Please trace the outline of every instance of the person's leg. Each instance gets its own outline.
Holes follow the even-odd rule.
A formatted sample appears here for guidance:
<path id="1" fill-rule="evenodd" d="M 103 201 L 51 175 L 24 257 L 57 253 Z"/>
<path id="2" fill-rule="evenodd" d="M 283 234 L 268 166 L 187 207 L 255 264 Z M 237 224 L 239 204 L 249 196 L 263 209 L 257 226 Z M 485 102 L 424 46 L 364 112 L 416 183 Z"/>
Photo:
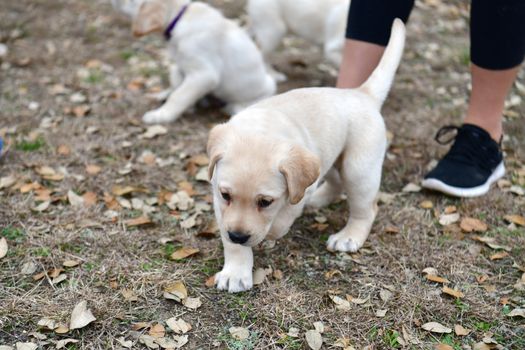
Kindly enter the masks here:
<path id="1" fill-rule="evenodd" d="M 467 114 L 464 123 L 477 125 L 488 132 L 495 141 L 499 142 L 502 135 L 502 115 L 506 96 L 514 81 L 519 70 L 520 66 L 503 70 L 491 70 L 480 67 L 472 63 L 471 71 L 472 77 L 472 87 Z"/>
<path id="2" fill-rule="evenodd" d="M 525 53 L 525 0 L 503 0 L 495 1 L 473 0 L 471 10 L 471 31 L 472 89 L 470 97 L 469 106 L 465 122 L 480 126 L 491 134 L 492 138 L 499 142 L 502 134 L 502 116 L 505 99 L 517 75 Z"/>
<path id="3" fill-rule="evenodd" d="M 414 5 L 414 0 L 352 0 L 349 10 L 345 44 L 343 50 L 343 59 L 341 63 L 336 86 L 340 88 L 352 88 L 360 86 L 369 76 L 377 65 L 382 55 L 389 38 L 392 24 L 395 18 L 399 18 L 406 22 Z"/>
<path id="4" fill-rule="evenodd" d="M 490 185 L 504 175 L 503 156 L 499 144 L 502 133 L 502 117 L 505 98 L 515 79 L 525 54 L 525 0 L 503 0 L 495 1 L 473 0 L 471 8 L 471 33 L 472 87 L 467 114 L 463 125 L 459 128 L 453 145 L 449 151 L 433 170 L 426 175 L 423 181 L 423 187 L 440 191 L 454 196 L 467 197 L 483 195 L 490 189 Z M 443 131 L 450 130 L 449 126 L 437 133 Z"/>

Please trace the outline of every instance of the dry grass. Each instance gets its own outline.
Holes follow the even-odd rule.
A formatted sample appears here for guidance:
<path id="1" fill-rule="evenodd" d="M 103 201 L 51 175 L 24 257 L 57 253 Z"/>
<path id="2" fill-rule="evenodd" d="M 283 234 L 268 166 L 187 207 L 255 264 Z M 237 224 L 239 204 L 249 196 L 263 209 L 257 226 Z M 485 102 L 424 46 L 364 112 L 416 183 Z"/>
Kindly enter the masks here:
<path id="1" fill-rule="evenodd" d="M 36 339 L 29 337 L 39 319 L 46 316 L 67 323 L 73 306 L 82 299 L 87 301 L 98 321 L 66 336 L 80 340 L 72 349 L 118 349 L 117 337 L 136 340 L 131 324 L 137 322 L 162 322 L 172 316 L 182 317 L 193 325 L 186 348 L 305 349 L 304 331 L 313 329 L 313 322 L 322 321 L 327 329 L 323 336 L 326 348 L 331 348 L 337 338 L 346 337 L 357 349 L 371 344 L 376 349 L 397 348 L 404 329 L 422 342 L 408 347 L 428 349 L 440 341 L 458 348 L 478 342 L 489 333 L 508 349 L 525 349 L 524 321 L 504 316 L 511 309 L 525 305 L 525 293 L 512 287 L 522 274 L 514 265 L 525 266 L 525 230 L 509 227 L 502 217 L 508 214 L 524 215 L 525 199 L 496 188 L 484 198 L 469 200 L 452 199 L 426 192 L 399 195 L 390 203 L 382 205 L 366 248 L 354 255 L 328 253 L 323 245 L 327 236 L 343 225 L 347 206 L 341 203 L 301 217 L 288 235 L 272 248 L 256 252 L 256 266 L 283 270 L 283 280 L 272 279 L 246 293 L 233 295 L 206 288 L 203 281 L 221 268 L 222 252 L 218 239 L 204 239 L 194 235 L 213 218 L 209 211 L 195 228 L 182 231 L 178 217 L 165 206 L 159 206 L 149 227 L 127 228 L 122 221 L 141 214 L 135 210 L 123 209 L 116 223 L 106 218 L 103 197 L 115 184 L 138 185 L 149 191 L 136 197 L 154 197 L 163 190 L 175 191 L 180 180 L 192 181 L 198 202 L 206 200 L 207 184 L 197 181 L 185 171 L 186 159 L 180 156 L 202 154 L 210 125 L 227 119 L 213 103 L 203 103 L 168 128 L 168 134 L 150 141 L 137 138 L 145 130 L 138 118 L 156 104 L 143 98 L 144 88 L 133 90 L 127 84 L 139 77 L 156 86 L 167 83 L 159 52 L 163 45 L 161 38 L 133 41 L 126 21 L 113 13 L 107 1 L 0 1 L 0 41 L 10 46 L 9 56 L 2 61 L 0 95 L 0 128 L 12 128 L 6 138 L 12 147 L 0 161 L 0 177 L 12 174 L 56 190 L 57 200 L 44 213 L 34 212 L 34 194 L 11 189 L 0 192 L 0 232 L 9 242 L 9 254 L 0 261 L 0 345 Z M 406 183 L 419 181 L 428 163 L 445 151 L 430 139 L 437 127 L 450 122 L 459 122 L 465 107 L 468 78 L 465 10 L 457 0 L 447 7 L 418 6 L 411 19 L 407 51 L 394 88 L 383 112 L 395 137 L 384 167 L 383 192 L 399 193 Z M 276 54 L 275 61 L 290 79 L 281 90 L 300 86 L 333 85 L 334 79 L 317 68 L 319 53 L 301 42 L 295 42 L 303 56 L 289 50 Z M 449 205 L 455 205 L 462 217 L 470 216 L 482 219 L 490 226 L 487 235 L 496 237 L 499 244 L 510 247 L 509 258 L 491 261 L 492 250 L 455 227 L 441 228 L 432 210 L 418 208 L 420 201 L 430 199 L 439 214 Z M 517 172 L 524 164 L 525 139 L 524 106 L 520 105 L 511 108 L 518 116 L 505 120 L 508 180 L 519 183 Z M 161 297 L 164 284 L 179 279 L 184 280 L 191 296 L 199 296 L 204 304 L 196 312 Z M 67 258 L 83 261 L 79 267 L 65 269 L 68 279 L 55 287 L 47 278 L 37 281 L 20 272 L 24 264 L 32 261 L 40 271 L 61 267 Z M 441 286 L 426 280 L 421 272 L 425 267 L 433 267 L 466 295 L 458 301 L 441 293 Z M 467 337 L 434 335 L 420 329 L 421 323 L 436 321 L 453 328 L 456 323 L 473 330 Z M 70 188 L 78 193 L 96 192 L 100 201 L 91 208 L 74 209 L 64 197 Z M 68 98 L 75 91 L 86 95 L 91 111 L 86 117 L 74 117 L 64 110 L 75 105 Z M 366 304 L 343 311 L 335 310 L 330 293 L 371 299 Z M 35 171 L 35 166 L 65 167 L 70 175 L 60 182 L 43 181 Z M 201 254 L 179 263 L 167 259 L 168 254 L 180 246 L 199 247 Z M 140 154 L 147 148 L 163 159 L 173 158 L 173 163 L 163 168 L 139 163 Z M 233 340 L 227 331 L 230 326 L 250 327 L 252 337 L 242 342 Z M 242 14 L 242 1 L 225 2 L 213 1 L 233 18 Z M 312 227 L 316 215 L 326 216 L 329 226 L 323 233 Z M 71 91 L 64 95 L 51 95 L 52 85 L 61 83 Z M 85 165 L 98 164 L 103 171 L 94 177 L 86 174 Z M 127 302 L 120 292 L 129 288 L 139 297 L 137 302 Z M 57 154 L 58 145 L 67 144 L 72 152 L 68 157 Z M 86 70 L 86 62 L 95 58 L 105 64 L 100 67 Z M 33 141 L 23 144 L 36 129 L 39 133 L 40 147 Z M 128 163 L 133 163 L 133 172 L 124 176 L 117 173 Z M 300 338 L 285 336 L 291 326 L 300 329 Z M 378 294 L 387 288 L 393 297 L 385 303 Z M 384 232 L 387 225 L 399 228 L 397 235 Z M 40 103 L 36 112 L 27 108 L 31 100 Z M 488 280 L 480 285 L 475 277 L 487 274 Z M 374 315 L 379 309 L 388 309 L 385 318 Z M 335 270 L 341 272 L 326 280 L 324 273 Z M 48 341 L 65 337 L 48 332 Z M 49 118 L 51 127 L 42 127 L 43 118 Z M 500 298 L 509 298 L 509 307 L 503 307 Z M 88 127 L 97 127 L 97 132 L 87 134 Z M 131 141 L 131 147 L 122 147 L 122 141 Z M 175 239 L 169 243 L 161 243 L 160 238 Z M 523 70 L 518 81 L 525 83 Z"/>

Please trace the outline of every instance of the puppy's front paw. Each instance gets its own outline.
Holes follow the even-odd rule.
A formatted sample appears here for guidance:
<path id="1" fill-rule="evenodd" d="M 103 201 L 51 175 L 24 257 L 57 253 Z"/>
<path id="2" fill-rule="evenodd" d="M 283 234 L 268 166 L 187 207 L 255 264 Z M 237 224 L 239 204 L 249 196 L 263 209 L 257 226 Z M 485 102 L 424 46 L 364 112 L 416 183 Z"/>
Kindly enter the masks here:
<path id="1" fill-rule="evenodd" d="M 364 245 L 364 241 L 360 242 L 344 231 L 339 232 L 339 233 L 331 235 L 328 240 L 327 245 L 327 249 L 330 251 L 351 252 L 355 252 Z"/>
<path id="2" fill-rule="evenodd" d="M 274 80 L 278 83 L 286 82 L 288 79 L 286 75 L 285 74 L 274 70 L 275 71 L 270 72 L 270 74 Z"/>
<path id="3" fill-rule="evenodd" d="M 253 285 L 253 278 L 251 270 L 243 271 L 239 269 L 232 269 L 222 268 L 224 269 L 215 275 L 215 282 L 218 289 L 223 290 L 228 290 L 228 292 L 233 293 L 245 291 L 251 289 Z"/>
<path id="4" fill-rule="evenodd" d="M 161 108 L 146 112 L 143 117 L 143 121 L 146 123 L 150 124 L 159 123 L 165 123 L 173 121 L 177 118 L 173 115 L 167 112 Z"/>

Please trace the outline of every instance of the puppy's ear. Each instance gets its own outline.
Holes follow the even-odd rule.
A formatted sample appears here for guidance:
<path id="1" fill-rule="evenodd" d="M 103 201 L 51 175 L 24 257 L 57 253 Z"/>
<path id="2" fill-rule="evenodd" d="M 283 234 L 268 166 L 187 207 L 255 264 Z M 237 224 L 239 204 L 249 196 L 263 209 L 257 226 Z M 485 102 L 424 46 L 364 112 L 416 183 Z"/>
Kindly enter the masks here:
<path id="1" fill-rule="evenodd" d="M 279 170 L 285 177 L 287 184 L 290 204 L 298 204 L 304 196 L 306 189 L 316 181 L 320 174 L 320 161 L 317 156 L 300 146 L 292 146 L 286 158 L 281 163 L 279 166 Z"/>
<path id="2" fill-rule="evenodd" d="M 215 167 L 218 161 L 222 158 L 223 154 L 223 143 L 227 132 L 227 128 L 225 124 L 220 124 L 211 129 L 209 134 L 207 146 L 207 153 L 210 160 L 208 167 L 208 178 L 210 182 L 212 179 Z"/>
<path id="3" fill-rule="evenodd" d="M 134 36 L 138 37 L 146 35 L 154 32 L 163 30 L 164 22 L 164 15 L 167 9 L 165 7 L 161 2 L 157 1 L 146 1 L 141 4 L 137 13 L 132 22 L 132 29 Z"/>

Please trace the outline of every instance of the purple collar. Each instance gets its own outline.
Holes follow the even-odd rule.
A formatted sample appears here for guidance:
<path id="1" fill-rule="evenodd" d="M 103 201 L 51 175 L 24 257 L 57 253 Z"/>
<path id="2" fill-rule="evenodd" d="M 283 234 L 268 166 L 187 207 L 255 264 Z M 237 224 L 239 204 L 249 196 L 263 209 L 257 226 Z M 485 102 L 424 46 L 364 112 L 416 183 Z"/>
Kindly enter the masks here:
<path id="1" fill-rule="evenodd" d="M 174 28 L 186 11 L 189 5 L 190 4 L 187 4 L 183 6 L 178 13 L 170 23 L 163 33 L 166 40 L 170 40 L 171 38 L 171 33 Z"/>

